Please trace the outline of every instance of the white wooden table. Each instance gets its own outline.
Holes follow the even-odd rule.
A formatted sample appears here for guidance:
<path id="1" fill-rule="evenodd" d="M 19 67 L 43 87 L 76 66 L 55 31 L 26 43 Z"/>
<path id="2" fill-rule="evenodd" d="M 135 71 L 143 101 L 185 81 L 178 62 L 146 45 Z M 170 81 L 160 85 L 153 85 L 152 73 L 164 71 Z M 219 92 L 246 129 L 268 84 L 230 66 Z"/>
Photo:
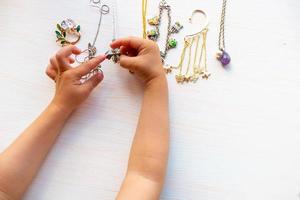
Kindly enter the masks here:
<path id="1" fill-rule="evenodd" d="M 172 76 L 169 76 L 171 120 L 171 145 L 170 158 L 166 183 L 161 200 L 299 200 L 300 186 L 300 55 L 300 0 L 254 0 L 250 1 L 228 0 L 227 31 L 227 47 L 232 56 L 232 65 L 230 70 L 224 70 L 214 58 L 214 53 L 217 48 L 217 39 L 221 1 L 172 0 L 168 1 L 173 7 L 173 17 L 187 25 L 189 15 L 195 8 L 205 9 L 210 17 L 210 29 L 208 37 L 208 64 L 213 77 L 209 80 L 187 85 L 178 85 Z M 136 80 L 127 72 L 108 62 L 103 65 L 106 77 L 103 83 L 80 109 L 71 118 L 25 197 L 28 200 L 71 200 L 91 199 L 112 200 L 117 193 L 126 169 L 128 155 L 136 124 L 142 95 L 142 89 Z M 97 11 L 88 6 L 88 0 L 63 1 L 59 0 L 1 0 L 0 5 L 0 89 L 1 93 L 0 116 L 0 151 L 8 146 L 29 123 L 38 115 L 51 99 L 54 91 L 53 83 L 43 74 L 49 58 L 59 48 L 54 41 L 55 24 L 65 18 L 70 17 L 82 25 L 83 38 L 78 45 L 82 50 L 93 37 L 98 18 Z M 141 35 L 141 2 L 136 0 L 118 0 L 118 14 L 119 36 Z M 104 20 L 97 47 L 104 53 L 111 39 L 112 28 L 111 19 L 108 15 Z M 149 0 L 149 17 L 156 13 L 158 0 Z M 180 49 L 171 52 L 168 62 L 177 64 Z M 186 28 L 177 38 L 181 38 L 188 32 Z"/>

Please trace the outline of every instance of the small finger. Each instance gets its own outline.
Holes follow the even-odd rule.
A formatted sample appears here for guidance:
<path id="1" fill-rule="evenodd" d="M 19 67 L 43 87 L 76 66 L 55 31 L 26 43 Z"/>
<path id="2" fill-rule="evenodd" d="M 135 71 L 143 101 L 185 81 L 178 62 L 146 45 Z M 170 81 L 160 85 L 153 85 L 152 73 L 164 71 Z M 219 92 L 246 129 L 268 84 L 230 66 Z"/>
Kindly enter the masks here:
<path id="1" fill-rule="evenodd" d="M 89 91 L 92 91 L 104 78 L 104 76 L 102 72 L 99 72 L 95 74 L 88 80 L 83 84 L 83 87 Z"/>
<path id="2" fill-rule="evenodd" d="M 54 71 L 58 72 L 57 71 L 59 67 L 59 64 L 55 56 L 54 56 L 50 58 L 50 65 L 47 66 L 50 66 Z M 70 65 L 64 65 L 60 67 L 60 71 L 63 72 L 68 70 L 72 68 Z M 72 60 L 69 60 L 70 64 L 72 64 L 71 61 L 74 60 L 74 59 L 70 57 Z"/>
<path id="3" fill-rule="evenodd" d="M 56 73 L 55 69 L 52 69 L 54 68 L 50 65 L 48 65 L 47 69 L 46 67 L 46 72 L 47 76 L 51 78 L 53 80 L 55 80 L 57 75 L 57 71 Z"/>
<path id="4" fill-rule="evenodd" d="M 59 66 L 61 67 L 68 66 L 70 64 L 69 59 L 69 57 L 73 54 L 77 55 L 81 53 L 81 50 L 75 46 L 73 45 L 69 45 L 62 48 L 62 49 L 57 52 L 55 57 L 58 62 Z"/>
<path id="5" fill-rule="evenodd" d="M 73 45 L 68 45 L 64 47 L 58 51 L 56 55 L 59 57 L 67 58 L 68 57 L 73 54 L 77 55 L 81 53 L 81 50 L 77 47 Z"/>
<path id="6" fill-rule="evenodd" d="M 75 59 L 71 57 L 69 57 L 69 63 L 72 64 L 75 62 Z"/>

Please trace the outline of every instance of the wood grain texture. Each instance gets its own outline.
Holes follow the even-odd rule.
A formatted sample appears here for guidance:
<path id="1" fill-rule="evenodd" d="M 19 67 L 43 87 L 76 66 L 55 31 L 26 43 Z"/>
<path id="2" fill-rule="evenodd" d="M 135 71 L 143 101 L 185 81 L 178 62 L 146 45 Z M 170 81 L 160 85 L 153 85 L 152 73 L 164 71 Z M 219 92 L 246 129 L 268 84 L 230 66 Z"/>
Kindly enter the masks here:
<path id="1" fill-rule="evenodd" d="M 227 32 L 227 47 L 232 56 L 233 62 L 230 70 L 224 70 L 214 58 L 216 48 L 221 1 L 170 0 L 174 18 L 187 25 L 185 30 L 177 38 L 181 38 L 190 30 L 187 20 L 191 12 L 197 8 L 205 9 L 210 17 L 210 29 L 208 37 L 208 63 L 213 76 L 209 81 L 202 81 L 194 85 L 177 85 L 173 77 L 169 76 L 171 120 L 171 149 L 167 180 L 160 200 L 298 200 L 300 191 L 300 77 L 300 36 L 300 1 L 296 0 L 258 0 L 246 1 L 234 0 L 228 1 Z M 125 173 L 128 155 L 137 120 L 142 94 L 142 87 L 129 73 L 108 62 L 104 64 L 105 78 L 103 83 L 69 121 L 30 189 L 25 196 L 25 200 L 51 200 L 56 199 L 67 200 L 96 199 L 109 200 L 114 199 Z M 53 32 L 56 23 L 67 17 L 71 17 L 82 25 L 83 38 L 78 45 L 82 49 L 93 36 L 97 22 L 97 12 L 88 6 L 88 0 L 61 1 L 57 0 L 1 0 L 0 5 L 0 84 L 1 97 L 0 112 L 0 151 L 9 145 L 28 124 L 37 116 L 50 100 L 54 90 L 53 83 L 45 76 L 44 71 L 50 56 L 58 49 Z M 126 1 L 118 0 L 118 14 L 119 36 L 141 35 L 141 20 L 140 1 L 134 0 Z M 104 20 L 97 47 L 104 53 L 111 39 L 112 30 L 111 19 L 108 15 Z M 149 17 L 156 13 L 158 0 L 149 0 Z M 179 49 L 171 52 L 168 62 L 177 64 L 180 53 Z"/>

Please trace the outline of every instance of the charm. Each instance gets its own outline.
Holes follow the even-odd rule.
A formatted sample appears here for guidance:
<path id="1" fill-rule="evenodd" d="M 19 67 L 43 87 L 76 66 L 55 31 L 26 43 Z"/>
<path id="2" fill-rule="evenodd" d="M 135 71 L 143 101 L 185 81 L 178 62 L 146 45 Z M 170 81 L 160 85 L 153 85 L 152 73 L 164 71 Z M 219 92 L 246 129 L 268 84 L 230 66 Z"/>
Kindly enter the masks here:
<path id="1" fill-rule="evenodd" d="M 171 33 L 175 34 L 173 33 L 179 33 L 182 28 L 183 30 L 183 26 L 178 22 L 176 22 L 175 25 L 174 24 L 171 28 Z"/>
<path id="2" fill-rule="evenodd" d="M 231 58 L 229 54 L 225 51 L 223 50 L 224 51 L 219 51 L 216 56 L 219 61 L 220 61 L 223 66 L 225 66 L 229 64 L 231 60 Z"/>
<path id="3" fill-rule="evenodd" d="M 160 20 L 159 16 L 156 16 L 148 20 L 148 24 L 154 26 L 159 25 L 160 21 Z"/>
<path id="4" fill-rule="evenodd" d="M 166 74 L 172 73 L 172 66 L 167 66 L 163 68 L 165 69 L 164 70 Z"/>
<path id="5" fill-rule="evenodd" d="M 190 82 L 191 78 L 190 76 L 184 76 L 184 78 L 183 82 L 187 82 L 186 83 Z"/>
<path id="6" fill-rule="evenodd" d="M 205 71 L 204 73 L 203 71 L 202 79 L 206 79 L 207 80 L 211 75 L 209 72 Z"/>
<path id="7" fill-rule="evenodd" d="M 96 55 L 97 51 L 96 47 L 91 45 L 91 43 L 88 43 L 88 59 L 91 59 Z"/>
<path id="8" fill-rule="evenodd" d="M 176 40 L 172 38 L 171 37 L 168 41 L 168 49 L 176 48 L 177 44 L 177 40 Z"/>
<path id="9" fill-rule="evenodd" d="M 170 7 L 167 3 L 166 0 L 162 0 L 159 5 L 160 8 L 163 9 L 170 9 Z"/>
<path id="10" fill-rule="evenodd" d="M 60 24 L 57 24 L 57 30 L 55 31 L 57 39 L 56 42 L 63 46 L 71 44 L 74 45 L 79 41 L 81 37 L 80 30 L 81 29 L 80 25 L 78 25 L 71 19 L 65 19 L 67 20 L 63 20 Z M 70 41 L 66 39 L 67 35 L 67 34 L 72 35 L 76 37 L 76 40 L 74 41 Z"/>
<path id="11" fill-rule="evenodd" d="M 158 37 L 159 37 L 159 33 L 154 29 L 151 30 L 147 32 L 147 36 L 150 40 L 157 41 Z"/>
<path id="12" fill-rule="evenodd" d="M 185 79 L 186 78 L 182 75 L 176 75 L 175 78 L 178 84 L 179 83 L 183 83 Z"/>
<path id="13" fill-rule="evenodd" d="M 119 49 L 112 49 L 110 50 L 105 53 L 106 57 L 108 60 L 112 60 L 114 63 L 118 63 L 120 59 L 120 56 L 121 54 Z"/>

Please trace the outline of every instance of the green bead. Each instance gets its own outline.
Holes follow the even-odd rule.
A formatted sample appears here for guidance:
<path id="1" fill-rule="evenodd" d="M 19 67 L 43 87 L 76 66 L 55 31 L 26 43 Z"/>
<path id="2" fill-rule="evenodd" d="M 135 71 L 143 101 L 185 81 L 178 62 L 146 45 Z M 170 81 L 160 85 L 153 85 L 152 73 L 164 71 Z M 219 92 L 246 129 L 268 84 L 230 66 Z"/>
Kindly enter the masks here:
<path id="1" fill-rule="evenodd" d="M 151 36 L 153 36 L 157 35 L 157 32 L 155 30 L 151 30 L 150 33 Z"/>
<path id="2" fill-rule="evenodd" d="M 80 26 L 79 24 L 76 29 L 78 33 L 79 32 L 80 32 L 81 27 Z"/>
<path id="3" fill-rule="evenodd" d="M 177 45 L 177 41 L 174 39 L 170 39 L 168 42 L 169 47 L 171 48 L 175 48 Z"/>

